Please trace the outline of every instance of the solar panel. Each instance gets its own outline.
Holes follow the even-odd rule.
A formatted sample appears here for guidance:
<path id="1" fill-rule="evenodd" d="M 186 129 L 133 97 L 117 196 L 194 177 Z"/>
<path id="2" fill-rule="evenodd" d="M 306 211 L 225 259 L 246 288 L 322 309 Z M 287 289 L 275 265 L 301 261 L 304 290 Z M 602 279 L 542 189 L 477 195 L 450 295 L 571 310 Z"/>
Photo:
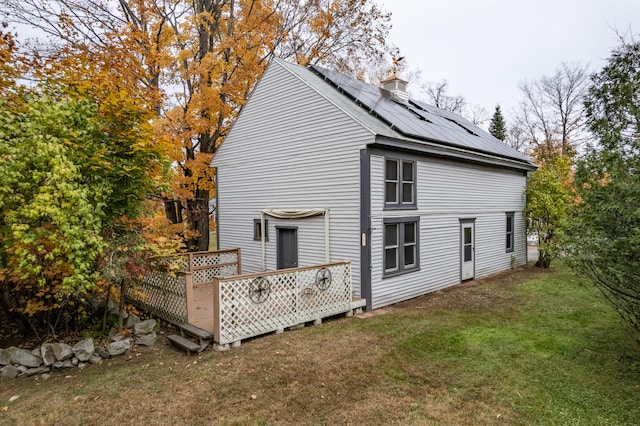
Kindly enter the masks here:
<path id="1" fill-rule="evenodd" d="M 317 66 L 310 66 L 311 70 L 349 97 L 356 103 L 403 135 L 420 140 L 425 140 L 472 150 L 530 163 L 530 159 L 525 155 L 512 148 L 457 114 L 437 108 L 423 102 L 411 100 L 406 104 L 399 103 L 393 100 L 389 91 L 381 88 Z"/>

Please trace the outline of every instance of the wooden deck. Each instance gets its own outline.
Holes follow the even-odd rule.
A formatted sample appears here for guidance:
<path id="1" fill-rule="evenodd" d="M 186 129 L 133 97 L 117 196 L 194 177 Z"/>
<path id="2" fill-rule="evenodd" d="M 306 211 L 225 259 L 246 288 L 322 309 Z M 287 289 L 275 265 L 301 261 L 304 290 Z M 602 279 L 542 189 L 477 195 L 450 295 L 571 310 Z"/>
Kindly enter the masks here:
<path id="1" fill-rule="evenodd" d="M 189 323 L 195 326 L 213 333 L 214 329 L 213 291 L 213 283 L 205 283 L 201 284 L 193 284 L 193 299 L 189 305 Z"/>

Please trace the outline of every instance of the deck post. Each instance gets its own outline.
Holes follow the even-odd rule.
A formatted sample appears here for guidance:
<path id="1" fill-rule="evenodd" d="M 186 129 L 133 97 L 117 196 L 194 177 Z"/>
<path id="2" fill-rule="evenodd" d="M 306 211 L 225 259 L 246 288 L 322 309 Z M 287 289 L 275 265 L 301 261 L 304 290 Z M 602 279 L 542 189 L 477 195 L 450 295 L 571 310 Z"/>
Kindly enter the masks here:
<path id="1" fill-rule="evenodd" d="M 213 277 L 212 281 L 213 313 L 213 332 L 214 336 L 213 338 L 215 343 L 219 344 L 221 340 L 221 326 L 220 299 L 220 283 L 218 277 Z"/>
<path id="2" fill-rule="evenodd" d="M 241 248 L 237 248 L 236 250 L 237 262 L 237 275 L 241 275 L 242 274 L 241 269 Z"/>
<path id="3" fill-rule="evenodd" d="M 190 325 L 195 319 L 195 314 L 194 310 L 195 308 L 193 292 L 193 254 L 189 252 L 188 259 L 188 264 L 187 269 L 185 274 L 186 294 L 187 316 L 187 321 Z"/>

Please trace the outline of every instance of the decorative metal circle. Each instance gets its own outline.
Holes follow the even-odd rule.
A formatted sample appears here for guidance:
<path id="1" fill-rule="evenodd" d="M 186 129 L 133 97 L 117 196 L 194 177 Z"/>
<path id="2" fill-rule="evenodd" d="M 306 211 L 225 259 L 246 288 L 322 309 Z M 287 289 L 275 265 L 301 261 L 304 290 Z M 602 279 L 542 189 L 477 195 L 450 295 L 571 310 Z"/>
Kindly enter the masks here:
<path id="1" fill-rule="evenodd" d="M 271 284 L 267 278 L 263 277 L 258 277 L 252 281 L 249 291 L 249 296 L 252 301 L 257 304 L 263 303 L 269 298 L 271 291 Z"/>
<path id="2" fill-rule="evenodd" d="M 322 292 L 328 289 L 332 282 L 332 278 L 331 271 L 324 267 L 317 271 L 316 278 L 316 285 Z"/>

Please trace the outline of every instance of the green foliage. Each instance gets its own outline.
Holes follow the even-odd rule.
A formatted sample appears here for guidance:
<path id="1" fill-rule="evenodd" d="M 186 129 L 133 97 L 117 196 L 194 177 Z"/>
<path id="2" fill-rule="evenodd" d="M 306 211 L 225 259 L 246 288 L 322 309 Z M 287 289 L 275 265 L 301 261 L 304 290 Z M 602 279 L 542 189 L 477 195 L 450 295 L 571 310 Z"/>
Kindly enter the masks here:
<path id="1" fill-rule="evenodd" d="M 528 220 L 528 233 L 537 236 L 539 243 L 539 258 L 535 266 L 547 268 L 558 255 L 560 243 L 558 238 L 562 233 L 563 227 L 565 226 L 571 201 L 569 178 L 570 167 L 568 157 L 559 156 L 545 163 L 530 176 L 525 192 L 527 199 L 527 206 L 526 213 Z"/>
<path id="2" fill-rule="evenodd" d="M 507 133 L 506 123 L 502 114 L 500 106 L 496 105 L 495 111 L 492 117 L 489 128 L 489 132 L 495 137 L 503 141 L 506 139 Z"/>
<path id="3" fill-rule="evenodd" d="M 604 69 L 594 76 L 586 101 L 587 114 L 592 131 L 598 139 L 598 146 L 576 164 L 575 187 L 578 202 L 573 210 L 567 247 L 571 267 L 589 278 L 632 327 L 640 332 L 640 141 L 638 137 L 640 130 L 640 43 L 624 44 L 615 50 Z"/>
<path id="4" fill-rule="evenodd" d="M 105 236 L 123 227 L 119 225 L 123 216 L 135 217 L 141 213 L 145 195 L 153 189 L 160 171 L 167 165 L 162 154 L 152 142 L 152 129 L 148 122 L 149 115 L 124 93 L 77 89 L 76 94 L 62 86 L 42 84 L 32 89 L 15 88 L 6 92 L 6 97 L 0 103 L 0 235 L 0 294 L 3 308 L 28 316 L 68 307 L 96 285 L 99 277 L 98 264 L 105 245 Z M 49 329 L 53 326 L 48 319 L 41 319 Z"/>

